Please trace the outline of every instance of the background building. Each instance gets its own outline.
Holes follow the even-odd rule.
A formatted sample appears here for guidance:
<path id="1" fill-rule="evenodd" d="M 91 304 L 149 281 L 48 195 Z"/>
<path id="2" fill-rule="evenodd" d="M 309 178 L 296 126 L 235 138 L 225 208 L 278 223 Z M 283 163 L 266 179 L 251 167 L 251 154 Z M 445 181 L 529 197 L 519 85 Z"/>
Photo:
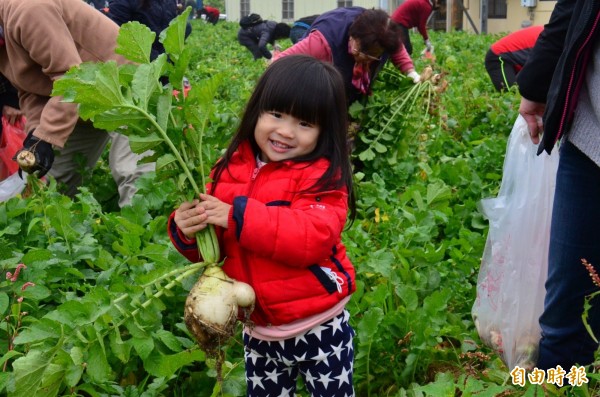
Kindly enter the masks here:
<path id="1" fill-rule="evenodd" d="M 491 33 L 512 32 L 530 24 L 539 25 L 547 22 L 557 1 L 551 0 L 441 0 L 440 9 L 433 14 L 430 20 L 430 26 L 436 30 L 464 30 L 476 33 Z M 265 19 L 287 22 L 291 22 L 302 17 L 321 13 L 338 7 L 353 6 L 359 6 L 367 8 L 382 8 L 390 13 L 401 4 L 403 0 L 348 0 L 344 1 L 334 0 L 224 0 L 225 10 L 221 12 L 227 13 L 227 21 L 237 21 L 243 16 L 253 13 L 258 13 Z"/>

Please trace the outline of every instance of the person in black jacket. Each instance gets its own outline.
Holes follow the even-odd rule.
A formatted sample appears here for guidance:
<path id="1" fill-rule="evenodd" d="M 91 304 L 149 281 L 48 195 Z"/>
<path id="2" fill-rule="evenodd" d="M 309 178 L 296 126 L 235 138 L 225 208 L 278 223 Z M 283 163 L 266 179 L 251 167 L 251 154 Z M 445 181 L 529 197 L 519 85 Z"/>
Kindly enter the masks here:
<path id="1" fill-rule="evenodd" d="M 4 75 L 0 74 L 0 108 L 2 117 L 6 118 L 10 124 L 14 124 L 23 114 L 19 108 L 19 99 L 17 90 Z M 2 125 L 0 122 L 0 135 L 2 131 Z"/>
<path id="2" fill-rule="evenodd" d="M 285 23 L 278 23 L 273 21 L 265 20 L 256 25 L 245 28 L 241 27 L 238 32 L 238 42 L 249 50 L 252 54 L 255 60 L 262 58 L 271 59 L 272 54 L 267 47 L 267 44 L 274 46 L 276 40 L 288 38 L 290 33 L 290 26 Z"/>
<path id="3" fill-rule="evenodd" d="M 599 40 L 600 2 L 593 0 L 559 0 L 556 4 L 548 24 L 544 27 L 526 64 L 516 78 L 522 98 L 519 112 L 527 122 L 533 143 L 541 142 L 537 152 L 557 153 L 556 144 L 560 140 L 560 155 L 553 206 L 544 310 L 539 320 L 542 332 L 537 367 L 541 369 L 556 368 L 559 364 L 566 372 L 574 365 L 586 365 L 592 363 L 599 345 L 590 335 L 581 317 L 587 312 L 587 322 L 596 338 L 600 336 L 600 304 L 597 299 L 591 301 L 591 308 L 585 311 L 586 297 L 599 290 L 600 282 L 597 273 L 600 263 L 600 234 L 597 229 L 600 222 L 600 92 L 597 88 L 600 84 L 600 44 Z"/>
<path id="4" fill-rule="evenodd" d="M 136 21 L 145 25 L 156 34 L 152 48 L 150 58 L 152 60 L 156 59 L 159 55 L 165 52 L 163 45 L 159 41 L 160 34 L 178 14 L 178 5 L 177 0 L 112 0 L 110 4 L 108 15 L 111 19 L 119 25 L 132 21 Z M 191 26 L 188 22 L 186 29 L 186 38 L 191 32 Z"/>

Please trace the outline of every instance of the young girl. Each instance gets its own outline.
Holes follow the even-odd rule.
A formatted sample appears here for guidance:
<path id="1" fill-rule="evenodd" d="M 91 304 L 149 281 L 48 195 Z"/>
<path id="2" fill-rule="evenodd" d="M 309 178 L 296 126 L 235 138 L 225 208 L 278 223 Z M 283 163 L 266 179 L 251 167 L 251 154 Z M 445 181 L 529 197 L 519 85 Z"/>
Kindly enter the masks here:
<path id="1" fill-rule="evenodd" d="M 192 261 L 199 261 L 194 234 L 209 224 L 215 224 L 225 260 L 223 269 L 232 278 L 250 284 L 256 292 L 257 302 L 251 318 L 255 326 L 244 331 L 247 396 L 265 396 L 294 395 L 298 373 L 302 375 L 306 387 L 313 396 L 353 396 L 352 374 L 353 362 L 353 331 L 348 322 L 349 314 L 344 308 L 355 288 L 355 272 L 340 238 L 349 209 L 354 216 L 351 170 L 346 139 L 347 119 L 344 85 L 341 76 L 333 66 L 305 55 L 284 57 L 269 66 L 259 81 L 247 105 L 238 130 L 225 154 L 212 171 L 213 184 L 208 187 L 209 195 L 201 195 L 200 200 L 184 203 L 170 216 L 169 229 L 171 240 L 180 252 Z"/>

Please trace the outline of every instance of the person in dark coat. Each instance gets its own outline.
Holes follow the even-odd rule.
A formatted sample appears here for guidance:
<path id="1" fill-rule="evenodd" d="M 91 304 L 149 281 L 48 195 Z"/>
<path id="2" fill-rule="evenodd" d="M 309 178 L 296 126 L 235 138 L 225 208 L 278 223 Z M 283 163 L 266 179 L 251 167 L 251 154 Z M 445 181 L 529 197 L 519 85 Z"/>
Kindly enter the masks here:
<path id="1" fill-rule="evenodd" d="M 19 104 L 18 91 L 4 75 L 0 74 L 0 107 L 1 115 L 6 118 L 9 123 L 14 124 L 22 115 Z M 0 136 L 2 132 L 2 126 L 0 122 Z"/>
<path id="2" fill-rule="evenodd" d="M 156 34 L 155 40 L 152 46 L 150 58 L 152 60 L 156 59 L 159 55 L 165 52 L 163 45 L 159 41 L 160 34 L 178 14 L 178 9 L 177 0 L 111 0 L 108 16 L 119 25 L 132 21 L 136 21 L 145 25 Z M 186 26 L 186 38 L 191 32 L 191 25 Z"/>
<path id="3" fill-rule="evenodd" d="M 548 271 L 545 285 L 546 293 L 543 312 L 539 319 L 542 335 L 536 367 L 544 371 L 561 366 L 565 371 L 593 363 L 599 346 L 597 338 L 600 334 L 600 305 L 597 299 L 589 300 L 598 290 L 598 273 L 600 269 L 600 234 L 597 227 L 600 222 L 600 118 L 600 55 L 599 37 L 600 27 L 600 2 L 593 0 L 558 0 L 549 20 L 539 37 L 527 62 L 517 77 L 521 100 L 519 112 L 527 122 L 531 139 L 538 147 L 538 155 L 544 151 L 552 155 L 560 154 L 553 205 L 548 256 Z"/>
<path id="4" fill-rule="evenodd" d="M 255 60 L 262 58 L 271 59 L 272 55 L 271 51 L 267 48 L 267 44 L 274 46 L 276 40 L 288 38 L 291 30 L 290 26 L 285 23 L 278 23 L 274 21 L 265 20 L 258 24 L 247 28 L 240 28 L 238 32 L 238 42 L 249 50 L 252 54 Z"/>
<path id="5" fill-rule="evenodd" d="M 313 22 L 314 22 L 319 15 L 317 14 L 298 19 L 292 25 L 289 37 L 292 43 L 295 44 L 299 41 L 305 36 Z"/>

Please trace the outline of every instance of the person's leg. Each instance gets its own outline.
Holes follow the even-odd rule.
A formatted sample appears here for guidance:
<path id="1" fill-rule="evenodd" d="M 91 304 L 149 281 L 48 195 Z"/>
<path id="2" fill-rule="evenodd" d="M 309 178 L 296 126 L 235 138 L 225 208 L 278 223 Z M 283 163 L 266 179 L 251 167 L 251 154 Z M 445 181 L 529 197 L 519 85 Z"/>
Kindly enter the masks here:
<path id="1" fill-rule="evenodd" d="M 245 359 L 245 366 L 247 386 L 246 396 L 251 397 L 274 396 L 293 396 L 296 389 L 296 381 L 298 374 L 298 369 L 293 356 L 289 357 L 289 351 L 285 351 L 284 348 L 280 342 L 271 342 L 259 340 L 255 338 L 251 338 L 248 334 L 244 333 Z M 293 348 L 294 338 L 291 338 L 291 343 Z M 284 346 L 289 341 L 284 341 Z"/>
<path id="2" fill-rule="evenodd" d="M 549 369 L 561 365 L 567 372 L 574 364 L 585 365 L 590 364 L 598 347 L 585 328 L 582 318 L 585 297 L 600 289 L 593 284 L 588 272 L 581 262 L 583 258 L 600 270 L 600 233 L 597 228 L 600 223 L 600 168 L 570 142 L 562 143 L 557 179 L 552 218 L 549 255 L 549 264 L 544 312 L 540 318 L 540 325 L 542 329 L 542 338 L 540 342 L 540 352 L 537 365 L 541 369 Z M 591 303 L 588 320 L 596 337 L 600 338 L 600 299 L 596 298 Z"/>
<path id="3" fill-rule="evenodd" d="M 408 54 L 412 56 L 412 50 L 413 50 L 408 28 L 402 25 L 399 25 L 402 31 L 402 40 Z"/>
<path id="4" fill-rule="evenodd" d="M 354 397 L 353 380 L 353 362 L 354 356 L 353 341 L 354 331 L 348 322 L 350 314 L 346 310 L 328 322 L 324 323 L 305 334 L 303 339 L 298 342 L 298 346 L 305 349 L 304 355 L 305 359 L 299 362 L 300 372 L 306 387 L 313 397 L 319 396 L 342 397 Z"/>
<path id="5" fill-rule="evenodd" d="M 128 138 L 122 134 L 111 132 L 110 136 L 112 140 L 109 156 L 109 164 L 113 178 L 117 185 L 119 193 L 119 206 L 121 207 L 130 204 L 132 198 L 136 192 L 135 182 L 141 175 L 155 170 L 155 163 L 139 164 L 138 166 L 138 161 L 144 157 L 144 154 L 137 154 L 132 152 L 130 147 Z"/>
<path id="6" fill-rule="evenodd" d="M 94 128 L 91 123 L 81 121 L 76 124 L 63 149 L 56 150 L 56 156 L 53 165 L 48 174 L 56 179 L 59 184 L 64 184 L 64 194 L 73 197 L 77 192 L 78 188 L 82 182 L 81 168 L 80 161 L 82 161 L 86 168 L 91 169 L 95 166 L 109 140 L 108 134 L 104 131 Z"/>

